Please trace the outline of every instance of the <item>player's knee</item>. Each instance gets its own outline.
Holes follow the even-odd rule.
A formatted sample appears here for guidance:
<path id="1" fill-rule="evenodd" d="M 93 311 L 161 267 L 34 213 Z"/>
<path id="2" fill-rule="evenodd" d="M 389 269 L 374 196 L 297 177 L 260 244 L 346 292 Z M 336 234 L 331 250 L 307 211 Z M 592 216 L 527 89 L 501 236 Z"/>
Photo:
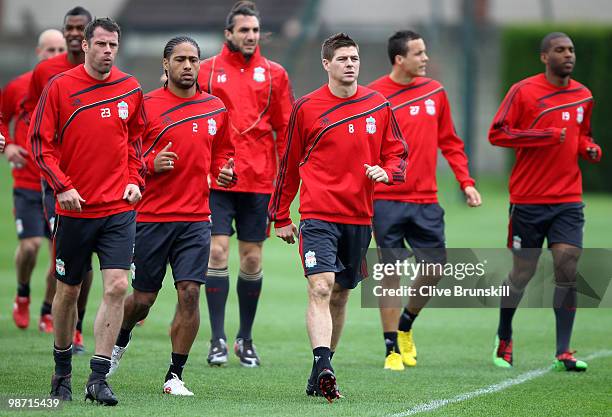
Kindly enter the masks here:
<path id="1" fill-rule="evenodd" d="M 261 270 L 261 262 L 262 260 L 261 253 L 256 253 L 252 252 L 254 253 L 249 253 L 242 257 L 241 262 L 241 270 L 248 274 L 255 274 Z"/>
<path id="2" fill-rule="evenodd" d="M 222 267 L 227 265 L 228 256 L 229 252 L 229 248 L 223 246 L 219 244 L 212 244 L 210 250 L 210 266 L 215 267 Z"/>
<path id="3" fill-rule="evenodd" d="M 319 301 L 330 301 L 331 296 L 332 292 L 332 284 L 322 280 L 318 280 L 310 283 L 309 288 L 309 292 L 310 298 Z"/>
<path id="4" fill-rule="evenodd" d="M 345 306 L 349 298 L 350 290 L 346 289 L 334 289 L 331 294 L 330 303 L 330 305 L 332 305 L 336 307 L 340 307 Z"/>
<path id="5" fill-rule="evenodd" d="M 133 301 L 135 310 L 139 313 L 147 312 L 155 302 L 157 296 L 157 292 L 146 292 L 134 291 L 133 296 Z"/>
<path id="6" fill-rule="evenodd" d="M 105 286 L 104 293 L 105 297 L 114 298 L 123 298 L 127 291 L 128 287 L 128 283 L 126 277 L 121 275 L 117 275 L 109 279 Z"/>
<path id="7" fill-rule="evenodd" d="M 198 284 L 191 282 L 184 282 L 178 284 L 185 284 L 177 286 L 179 299 L 179 306 L 188 312 L 193 312 L 197 311 L 199 304 L 200 291 L 200 287 Z"/>
<path id="8" fill-rule="evenodd" d="M 80 292 L 80 285 L 69 285 L 61 282 L 57 282 L 56 292 L 53 303 L 68 304 L 75 304 L 79 296 Z"/>
<path id="9" fill-rule="evenodd" d="M 19 246 L 19 250 L 22 258 L 27 260 L 31 262 L 34 261 L 40 248 L 41 244 L 41 238 L 27 238 L 29 239 L 24 239 L 20 241 Z"/>

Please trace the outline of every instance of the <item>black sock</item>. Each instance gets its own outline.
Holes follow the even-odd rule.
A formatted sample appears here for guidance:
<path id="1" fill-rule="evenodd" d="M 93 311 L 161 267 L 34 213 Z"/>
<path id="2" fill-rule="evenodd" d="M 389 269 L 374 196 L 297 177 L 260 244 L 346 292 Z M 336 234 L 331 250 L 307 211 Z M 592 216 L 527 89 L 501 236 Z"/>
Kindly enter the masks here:
<path id="1" fill-rule="evenodd" d="M 407 332 L 411 330 L 414 321 L 417 318 L 418 314 L 414 314 L 410 312 L 409 312 L 407 308 L 404 308 L 404 309 L 401 316 L 399 321 L 398 330 L 405 332 Z"/>
<path id="2" fill-rule="evenodd" d="M 107 356 L 101 355 L 93 355 L 90 361 L 90 366 L 91 372 L 88 383 L 89 382 L 106 379 L 106 374 L 109 372 L 111 363 L 111 358 Z"/>
<path id="3" fill-rule="evenodd" d="M 69 347 L 59 348 L 54 345 L 54 349 L 53 353 L 55 364 L 55 374 L 59 376 L 65 376 L 71 374 L 72 368 L 72 345 L 67 346 Z"/>
<path id="4" fill-rule="evenodd" d="M 83 321 L 85 314 L 85 309 L 78 311 L 78 317 L 76 326 L 76 330 L 82 333 L 82 329 Z"/>
<path id="5" fill-rule="evenodd" d="M 335 351 L 330 351 L 330 361 L 332 360 L 335 353 Z"/>
<path id="6" fill-rule="evenodd" d="M 43 302 L 41 309 L 41 316 L 48 315 L 46 314 L 51 314 L 52 305 L 46 302 Z"/>
<path id="7" fill-rule="evenodd" d="M 575 287 L 562 287 L 556 286 L 554 292 L 554 308 L 556 323 L 556 355 L 569 351 L 572 331 L 574 320 L 576 314 L 577 296 Z"/>
<path id="8" fill-rule="evenodd" d="M 314 362 L 314 366 L 317 372 L 321 372 L 325 368 L 331 369 L 331 351 L 329 347 L 320 346 L 313 349 Z"/>
<path id="9" fill-rule="evenodd" d="M 20 297 L 29 297 L 30 295 L 30 287 L 29 283 L 18 283 L 17 294 Z"/>
<path id="10" fill-rule="evenodd" d="M 237 289 L 239 304 L 240 325 L 237 337 L 245 339 L 252 339 L 252 328 L 256 313 L 259 297 L 261 292 L 263 273 L 260 269 L 259 273 L 250 274 L 240 271 L 237 284 Z"/>
<path id="11" fill-rule="evenodd" d="M 117 340 L 115 344 L 120 347 L 126 347 L 129 342 L 131 338 L 131 329 L 124 329 L 123 326 L 120 330 Z"/>
<path id="12" fill-rule="evenodd" d="M 509 279 L 506 279 L 502 284 L 509 287 L 509 296 L 502 298 L 501 303 L 499 324 L 497 333 L 500 340 L 509 341 L 512 337 L 512 321 L 518 305 L 523 297 L 524 290 L 515 288 L 511 283 Z"/>
<path id="13" fill-rule="evenodd" d="M 173 378 L 172 373 L 176 374 L 177 377 L 182 380 L 182 372 L 188 358 L 187 354 L 185 355 L 172 352 L 171 357 L 171 363 L 168 371 L 165 377 L 165 382 Z"/>
<path id="14" fill-rule="evenodd" d="M 384 332 L 384 339 L 386 347 L 386 356 L 393 352 L 398 353 L 399 353 L 399 349 L 397 345 L 397 332 Z"/>
<path id="15" fill-rule="evenodd" d="M 229 291 L 229 276 L 227 267 L 222 269 L 211 268 L 209 267 L 207 272 L 205 288 L 211 328 L 211 340 L 222 339 L 227 340 L 224 330 L 225 307 Z"/>

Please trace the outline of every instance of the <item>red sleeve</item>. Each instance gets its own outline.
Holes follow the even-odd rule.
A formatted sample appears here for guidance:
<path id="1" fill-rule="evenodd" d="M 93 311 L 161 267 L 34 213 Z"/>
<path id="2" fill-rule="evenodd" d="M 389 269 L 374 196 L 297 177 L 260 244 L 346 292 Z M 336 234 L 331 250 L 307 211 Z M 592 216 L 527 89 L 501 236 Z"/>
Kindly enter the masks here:
<path id="1" fill-rule="evenodd" d="M 525 147 L 537 147 L 555 145 L 560 143 L 561 128 L 537 129 L 520 129 L 516 128 L 521 119 L 521 111 L 524 104 L 522 103 L 521 84 L 515 84 L 510 90 L 504 99 L 495 117 L 489 132 L 489 140 L 491 144 L 495 146 L 516 148 Z"/>
<path id="2" fill-rule="evenodd" d="M 14 102 L 14 94 L 12 94 L 12 83 L 9 83 L 5 88 L 0 94 L 0 133 L 5 137 L 6 145 L 13 143 L 13 141 L 10 137 L 9 127 L 11 121 L 15 115 L 16 105 Z"/>
<path id="3" fill-rule="evenodd" d="M 591 128 L 591 118 L 593 105 L 591 102 L 591 105 L 587 107 L 580 130 L 579 145 L 578 151 L 581 158 L 582 158 L 589 162 L 594 163 L 600 162 L 602 155 L 602 151 L 600 146 L 594 142 L 594 140 L 591 135 L 592 135 Z M 597 158 L 592 160 L 587 151 L 587 148 L 593 148 L 597 149 Z"/>
<path id="4" fill-rule="evenodd" d="M 129 178 L 128 183 L 137 185 L 142 188 L 145 186 L 144 178 L 147 170 L 142 154 L 142 136 L 144 129 L 144 109 L 142 96 L 142 92 L 138 91 L 138 107 L 128 123 L 128 162 Z"/>
<path id="5" fill-rule="evenodd" d="M 388 114 L 388 121 L 385 127 L 385 132 L 382 139 L 380 159 L 381 159 L 381 166 L 386 172 L 389 179 L 388 185 L 404 183 L 405 179 L 408 152 L 408 148 L 390 105 L 385 107 Z"/>
<path id="6" fill-rule="evenodd" d="M 442 92 L 443 100 L 439 117 L 438 145 L 443 155 L 448 162 L 455 175 L 456 179 L 462 190 L 466 187 L 475 185 L 475 180 L 470 177 L 467 157 L 464 150 L 464 143 L 457 135 L 452 118 L 449 102 L 445 92 Z"/>
<path id="7" fill-rule="evenodd" d="M 286 129 L 288 125 L 294 99 L 293 93 L 288 75 L 286 71 L 282 70 L 279 77 L 276 78 L 276 84 L 273 90 L 273 94 L 270 111 L 271 111 L 271 121 L 272 127 L 276 133 L 276 148 L 279 159 L 284 155 L 286 144 Z"/>
<path id="8" fill-rule="evenodd" d="M 2 90 L 0 90 L 0 133 L 4 138 L 4 140 L 0 140 L 0 153 L 3 153 L 5 147 L 8 142 L 9 144 L 8 133 L 8 128 L 6 123 L 4 119 L 3 106 L 2 94 Z"/>
<path id="9" fill-rule="evenodd" d="M 74 188 L 70 179 L 67 175 L 63 173 L 59 166 L 59 157 L 58 144 L 55 139 L 58 128 L 59 102 L 60 101 L 58 84 L 52 80 L 44 89 L 38 104 L 35 108 L 28 132 L 28 136 L 32 149 L 32 154 L 44 177 L 54 190 L 56 194 Z"/>
<path id="10" fill-rule="evenodd" d="M 40 71 L 38 66 L 36 66 L 33 71 L 27 93 L 24 99 L 23 106 L 24 111 L 26 115 L 25 119 L 27 124 L 29 124 L 31 120 L 31 116 L 34 112 L 45 86 L 45 82 L 41 79 L 42 77 L 41 71 Z"/>
<path id="11" fill-rule="evenodd" d="M 298 100 L 294 105 L 292 111 L 286 133 L 286 141 L 287 145 L 280 166 L 276 182 L 275 190 L 272 196 L 269 204 L 268 213 L 270 221 L 275 223 L 275 227 L 278 228 L 291 224 L 290 211 L 290 206 L 297 193 L 300 184 L 299 165 L 304 152 L 304 145 L 307 139 L 303 137 L 302 126 L 302 115 L 300 111 L 301 105 L 308 100 Z"/>
<path id="12" fill-rule="evenodd" d="M 228 112 L 224 111 L 221 115 L 222 121 L 221 126 L 214 138 L 212 143 L 211 156 L 210 178 L 214 181 L 218 177 L 220 170 L 230 158 L 233 158 L 235 154 L 235 149 L 230 136 Z M 237 181 L 237 176 L 235 172 L 230 187 L 234 185 Z"/>

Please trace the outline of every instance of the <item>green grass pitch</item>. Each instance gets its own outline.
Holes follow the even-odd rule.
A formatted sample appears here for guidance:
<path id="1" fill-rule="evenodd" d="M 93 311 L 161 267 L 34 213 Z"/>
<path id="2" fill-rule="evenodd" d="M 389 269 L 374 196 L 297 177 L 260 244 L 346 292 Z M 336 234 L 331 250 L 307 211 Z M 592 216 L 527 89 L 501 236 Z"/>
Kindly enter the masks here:
<path id="1" fill-rule="evenodd" d="M 88 354 L 74 358 L 73 384 L 74 400 L 58 411 L 18 412 L 0 408 L 0 415 L 28 415 L 187 416 L 253 415 L 278 416 L 385 416 L 394 415 L 461 416 L 612 416 L 612 337 L 612 310 L 579 310 L 572 344 L 580 357 L 605 353 L 590 361 L 588 373 L 580 374 L 546 372 L 524 383 L 504 388 L 504 382 L 550 366 L 554 349 L 554 318 L 552 309 L 526 309 L 518 311 L 515 323 L 515 368 L 509 371 L 494 368 L 490 360 L 498 313 L 495 309 L 466 310 L 430 309 L 423 312 L 414 329 L 419 354 L 417 367 L 398 374 L 382 370 L 384 349 L 377 310 L 360 308 L 358 294 L 354 294 L 350 302 L 344 335 L 334 360 L 340 386 L 346 398 L 332 404 L 305 396 L 304 389 L 312 358 L 305 329 L 306 283 L 301 274 L 296 246 L 289 246 L 272 237 L 265 246 L 264 287 L 254 331 L 254 339 L 262 360 L 260 369 L 243 369 L 233 355 L 225 369 L 209 368 L 206 363 L 209 328 L 205 299 L 201 301 L 202 324 L 183 376 L 196 397 L 180 398 L 163 395 L 161 390 L 170 355 L 169 328 L 176 298 L 169 274 L 158 300 L 144 326 L 135 329 L 131 345 L 111 383 L 121 402 L 116 408 L 105 409 L 83 402 L 83 390 L 93 346 L 93 320 L 100 298 L 101 280 L 97 271 L 86 317 L 84 335 Z M 30 329 L 17 330 L 12 321 L 11 307 L 16 287 L 12 259 L 16 243 L 7 163 L 1 161 L 0 184 L 0 360 L 0 397 L 45 397 L 48 393 L 52 368 L 52 336 L 38 333 L 37 320 L 42 296 L 44 271 L 48 257 L 44 250 L 33 278 Z M 507 217 L 507 194 L 504 180 L 484 180 L 480 182 L 485 204 L 479 209 L 468 209 L 461 201 L 455 184 L 444 178 L 441 185 L 441 201 L 446 210 L 447 240 L 450 247 L 501 247 L 505 241 Z M 586 247 L 610 247 L 612 224 L 609 219 L 612 197 L 587 195 L 585 243 Z M 231 344 L 238 325 L 235 289 L 236 265 L 236 246 L 234 241 L 231 268 L 231 290 L 227 310 L 226 328 Z M 496 392 L 488 393 L 495 384 L 502 384 Z M 447 405 L 439 401 L 452 399 Z"/>

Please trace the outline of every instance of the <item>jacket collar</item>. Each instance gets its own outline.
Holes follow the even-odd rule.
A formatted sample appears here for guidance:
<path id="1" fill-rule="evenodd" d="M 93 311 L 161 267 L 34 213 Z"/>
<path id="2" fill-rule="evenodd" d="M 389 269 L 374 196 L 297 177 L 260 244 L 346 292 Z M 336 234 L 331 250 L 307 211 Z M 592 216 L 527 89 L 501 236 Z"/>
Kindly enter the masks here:
<path id="1" fill-rule="evenodd" d="M 230 50 L 230 49 L 225 42 L 221 52 L 221 56 L 232 63 L 243 67 L 247 67 L 251 66 L 260 61 L 260 50 L 258 45 L 255 51 L 251 58 L 247 61 L 242 53 L 238 51 L 236 52 Z"/>

